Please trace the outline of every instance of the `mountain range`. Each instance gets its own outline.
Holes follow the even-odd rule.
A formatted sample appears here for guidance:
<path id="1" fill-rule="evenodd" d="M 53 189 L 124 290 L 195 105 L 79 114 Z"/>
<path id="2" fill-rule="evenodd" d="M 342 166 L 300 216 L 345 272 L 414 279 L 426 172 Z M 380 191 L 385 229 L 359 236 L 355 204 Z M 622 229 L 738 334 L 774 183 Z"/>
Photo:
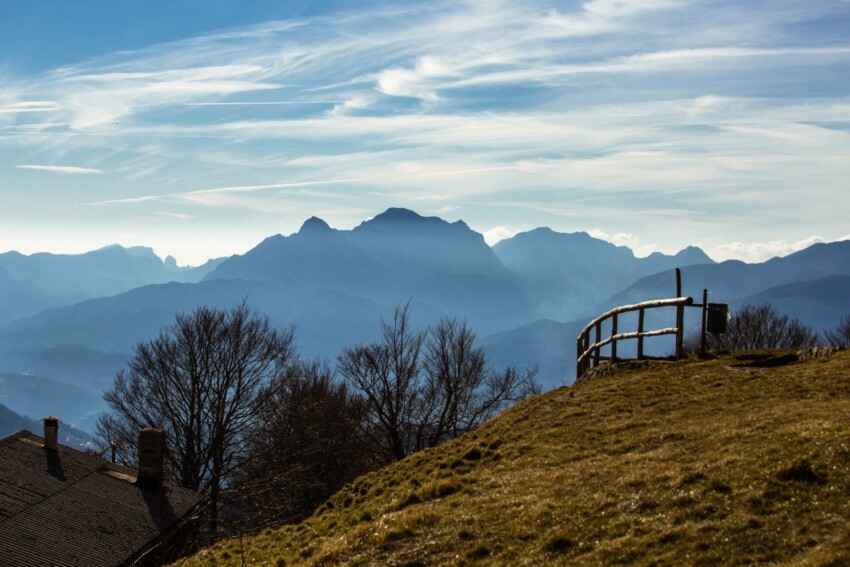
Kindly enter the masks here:
<path id="1" fill-rule="evenodd" d="M 112 245 L 79 255 L 41 253 L 26 255 L 13 251 L 0 254 L 0 324 L 37 314 L 45 309 L 73 304 L 87 299 L 112 295 L 145 285 L 172 281 L 197 282 L 223 259 L 211 260 L 198 268 L 186 268 L 178 267 L 174 258 L 169 256 L 164 260 L 159 258 L 150 247 L 126 247 Z"/>
<path id="2" fill-rule="evenodd" d="M 697 247 L 688 247 L 674 255 L 656 254 L 640 259 L 627 247 L 613 245 L 582 232 L 567 234 L 540 227 L 502 241 L 492 247 L 462 221 L 450 222 L 394 207 L 350 230 L 337 230 L 313 216 L 295 234 L 270 236 L 244 254 L 213 260 L 197 268 L 179 268 L 172 258 L 159 259 L 150 248 L 113 246 L 79 255 L 0 253 L 0 368 L 7 386 L 0 393 L 0 402 L 19 412 L 37 416 L 50 413 L 68 393 L 46 384 L 61 383 L 75 388 L 88 402 L 68 407 L 67 422 L 90 428 L 93 414 L 104 409 L 99 396 L 131 354 L 134 344 L 152 337 L 177 314 L 204 304 L 228 309 L 246 298 L 251 306 L 268 315 L 277 327 L 295 326 L 298 348 L 305 356 L 320 356 L 333 361 L 342 348 L 377 339 L 380 319 L 390 315 L 395 305 L 409 302 L 413 324 L 421 329 L 447 314 L 466 318 L 495 364 L 538 365 L 540 380 L 547 388 L 573 381 L 576 336 L 588 320 L 613 306 L 676 295 L 673 268 L 682 268 L 684 293 L 701 300 L 702 288 L 709 288 L 711 300 L 732 304 L 768 301 L 817 329 L 833 326 L 850 307 L 850 242 L 819 244 L 788 256 L 753 265 L 735 261 L 716 263 Z M 693 326 L 697 313 L 685 321 Z M 659 342 L 662 351 L 671 345 Z"/>

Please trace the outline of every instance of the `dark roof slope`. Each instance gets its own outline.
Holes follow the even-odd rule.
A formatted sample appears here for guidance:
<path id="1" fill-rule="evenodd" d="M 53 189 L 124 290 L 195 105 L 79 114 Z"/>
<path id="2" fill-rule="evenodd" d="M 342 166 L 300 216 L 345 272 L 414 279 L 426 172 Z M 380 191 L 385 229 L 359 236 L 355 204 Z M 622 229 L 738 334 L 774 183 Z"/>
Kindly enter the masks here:
<path id="1" fill-rule="evenodd" d="M 20 431 L 0 439 L 0 559 L 7 565 L 66 565 L 107 566 L 124 564 L 136 558 L 163 534 L 204 502 L 204 495 L 183 488 L 166 485 L 162 494 L 135 485 L 136 474 L 134 470 L 105 461 L 98 457 L 61 445 L 55 450 L 44 449 L 42 438 L 27 431 Z"/>

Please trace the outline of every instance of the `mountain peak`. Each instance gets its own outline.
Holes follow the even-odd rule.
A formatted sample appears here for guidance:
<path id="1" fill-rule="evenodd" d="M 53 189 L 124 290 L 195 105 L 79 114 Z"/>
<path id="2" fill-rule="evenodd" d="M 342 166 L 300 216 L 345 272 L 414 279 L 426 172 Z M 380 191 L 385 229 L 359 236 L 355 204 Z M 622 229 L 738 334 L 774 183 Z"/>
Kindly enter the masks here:
<path id="1" fill-rule="evenodd" d="M 372 219 L 373 221 L 400 222 L 406 222 L 418 220 L 426 218 L 411 210 L 403 208 L 392 207 Z"/>
<path id="2" fill-rule="evenodd" d="M 690 264 L 715 263 L 701 248 L 694 246 L 688 246 L 676 253 L 674 257 L 681 261 L 684 261 Z"/>
<path id="3" fill-rule="evenodd" d="M 371 232 L 398 231 L 430 232 L 436 230 L 438 231 L 446 227 L 452 227 L 456 230 L 466 228 L 465 223 L 450 223 L 436 216 L 423 216 L 409 209 L 393 207 L 368 220 L 363 222 L 354 229 L 355 233 Z"/>
<path id="4" fill-rule="evenodd" d="M 305 221 L 298 232 L 298 234 L 321 234 L 329 232 L 333 230 L 325 221 L 315 216 L 313 216 Z"/>
<path id="5" fill-rule="evenodd" d="M 122 253 L 132 257 L 154 258 L 159 259 L 155 252 L 151 247 L 141 246 L 135 246 L 125 247 L 117 243 L 115 244 L 107 245 L 92 252 L 111 253 Z"/>

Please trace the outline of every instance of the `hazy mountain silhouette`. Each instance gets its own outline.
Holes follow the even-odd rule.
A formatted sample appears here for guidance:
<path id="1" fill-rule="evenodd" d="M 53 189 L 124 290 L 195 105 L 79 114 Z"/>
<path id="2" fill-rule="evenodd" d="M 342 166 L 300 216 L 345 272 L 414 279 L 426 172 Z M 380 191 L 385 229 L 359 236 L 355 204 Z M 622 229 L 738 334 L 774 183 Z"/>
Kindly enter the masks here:
<path id="1" fill-rule="evenodd" d="M 558 322 L 547 319 L 541 319 L 511 330 L 483 337 L 480 342 L 489 360 L 495 365 L 501 367 L 511 365 L 526 367 L 537 366 L 539 381 L 547 389 L 571 383 L 575 376 L 575 340 L 586 323 L 577 321 L 565 323 Z"/>
<path id="2" fill-rule="evenodd" d="M 538 317 L 560 320 L 574 319 L 585 312 L 589 306 L 601 302 L 641 277 L 678 266 L 713 262 L 703 251 L 695 247 L 689 247 L 672 256 L 655 253 L 646 258 L 637 258 L 629 248 L 615 245 L 593 237 L 584 232 L 570 233 L 559 233 L 547 228 L 539 228 L 499 242 L 493 249 L 504 265 L 522 278 L 527 295 L 535 306 L 535 312 Z"/>
<path id="3" fill-rule="evenodd" d="M 472 230 L 462 221 L 450 223 L 437 217 L 423 217 L 408 209 L 392 208 L 362 223 L 351 231 L 352 240 L 370 256 L 407 281 L 416 280 L 438 274 L 479 274 L 497 280 L 512 281 L 513 276 L 501 263 L 493 251 L 486 243 L 482 235 Z"/>
<path id="4" fill-rule="evenodd" d="M 395 304 L 410 301 L 413 325 L 421 329 L 444 315 L 466 316 L 495 365 L 540 365 L 540 381 L 549 388 L 573 380 L 576 336 L 589 319 L 614 306 L 675 295 L 674 265 L 683 268 L 685 293 L 700 299 L 703 286 L 712 290 L 711 300 L 731 303 L 772 301 L 779 309 L 821 330 L 850 309 L 850 242 L 816 245 L 792 255 L 755 265 L 734 261 L 716 264 L 698 248 L 690 247 L 672 256 L 658 253 L 637 259 L 631 251 L 581 233 L 565 234 L 543 228 L 521 233 L 490 248 L 479 234 L 460 221 L 451 223 L 395 207 L 349 230 L 334 230 L 319 218 L 308 219 L 296 234 L 271 236 L 246 253 L 191 269 L 178 268 L 172 257 L 161 260 L 149 249 L 112 247 L 77 256 L 0 254 L 0 322 L 18 319 L 0 326 L 0 370 L 74 385 L 88 394 L 90 407 L 100 407 L 99 392 L 109 384 L 139 341 L 152 338 L 178 314 L 202 305 L 229 308 L 247 298 L 249 305 L 270 316 L 274 325 L 283 328 L 295 324 L 298 347 L 304 355 L 334 359 L 340 349 L 377 338 L 380 319 L 389 317 Z M 660 351 L 671 346 L 659 339 Z M 632 324 L 623 316 L 622 329 Z"/>
<path id="5" fill-rule="evenodd" d="M 51 298 L 48 294 L 37 289 L 27 282 L 17 280 L 11 276 L 5 268 L 0 267 L 0 324 L 36 313 L 51 306 Z"/>
<path id="6" fill-rule="evenodd" d="M 850 275 L 850 241 L 829 243 L 820 243 L 787 256 L 774 258 L 762 263 L 749 264 L 736 260 L 726 261 L 718 264 L 686 266 L 682 268 L 683 294 L 701 299 L 704 287 L 710 291 L 709 301 L 729 303 L 757 294 L 762 291 L 794 282 L 807 281 L 835 275 Z M 650 298 L 674 297 L 675 293 L 675 276 L 671 269 L 640 279 L 626 289 L 598 305 L 591 311 L 600 313 L 613 306 L 638 302 Z"/>
<path id="7" fill-rule="evenodd" d="M 800 319 L 817 331 L 834 328 L 844 316 L 850 312 L 850 275 L 834 275 L 816 279 L 790 283 L 767 289 L 746 297 L 739 298 L 732 302 L 732 308 L 734 309 L 746 303 L 755 304 L 770 303 L 781 313 Z"/>
<path id="8" fill-rule="evenodd" d="M 363 298 L 384 305 L 391 305 L 410 300 L 433 305 L 435 311 L 466 317 L 478 324 L 504 329 L 528 319 L 530 311 L 516 276 L 504 267 L 480 234 L 473 231 L 463 222 L 449 223 L 436 217 L 424 217 L 406 209 L 392 208 L 349 231 L 333 230 L 323 220 L 314 217 L 305 222 L 299 232 L 287 237 L 279 235 L 268 238 L 252 250 L 223 262 L 204 280 L 233 279 L 256 280 L 290 284 L 318 291 L 327 290 Z"/>
<path id="9" fill-rule="evenodd" d="M 230 280 L 220 279 L 191 284 L 170 283 L 146 286 L 118 295 L 90 300 L 75 305 L 47 310 L 34 317 L 16 321 L 0 330 L 0 370 L 31 372 L 74 383 L 98 392 L 111 383 L 116 371 L 123 367 L 137 342 L 155 337 L 160 329 L 174 321 L 175 314 L 203 305 L 231 308 L 246 298 L 252 307 L 269 316 L 275 326 L 283 329 L 295 323 L 298 348 L 307 357 L 322 355 L 333 358 L 342 347 L 372 340 L 378 336 L 380 318 L 391 315 L 393 304 L 382 305 L 361 297 L 325 289 L 315 289 L 290 282 L 265 282 L 253 280 Z M 413 302 L 412 319 L 415 324 L 424 326 L 446 312 L 424 302 Z"/>
<path id="10" fill-rule="evenodd" d="M 362 251 L 351 239 L 347 232 L 332 229 L 323 220 L 313 217 L 305 222 L 299 232 L 287 237 L 278 235 L 267 238 L 257 246 L 244 254 L 227 259 L 205 277 L 205 281 L 220 279 L 239 279 L 298 284 L 315 288 L 344 291 L 369 297 L 382 296 L 399 287 L 397 278 L 391 271 Z"/>
<path id="11" fill-rule="evenodd" d="M 57 380 L 27 374 L 4 372 L 0 374 L 0 403 L 22 415 L 43 417 L 49 415 L 57 415 L 65 421 L 78 427 L 89 430 L 93 427 L 97 414 L 106 410 L 106 406 L 100 397 L 99 392 Z"/>
<path id="12" fill-rule="evenodd" d="M 0 324 L 35 314 L 47 308 L 73 304 L 91 298 L 113 295 L 144 285 L 172 281 L 191 282 L 198 281 L 222 260 L 212 260 L 197 268 L 182 268 L 177 266 L 174 258 L 160 259 L 150 248 L 144 247 L 125 248 L 118 245 L 112 245 L 82 254 L 59 254 L 41 253 L 26 255 L 14 251 L 0 254 Z"/>

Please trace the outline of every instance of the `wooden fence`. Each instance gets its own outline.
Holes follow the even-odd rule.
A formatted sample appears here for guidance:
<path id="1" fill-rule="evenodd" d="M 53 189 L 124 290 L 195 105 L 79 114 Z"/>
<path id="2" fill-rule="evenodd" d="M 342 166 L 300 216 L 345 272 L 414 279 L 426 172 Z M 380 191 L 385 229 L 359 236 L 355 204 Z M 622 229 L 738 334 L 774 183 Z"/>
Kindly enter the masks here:
<path id="1" fill-rule="evenodd" d="M 672 334 L 676 334 L 676 360 L 683 357 L 684 307 L 693 305 L 693 299 L 689 297 L 677 297 L 675 298 L 650 301 L 618 307 L 601 315 L 589 323 L 582 331 L 577 339 L 577 348 L 576 379 L 580 378 L 587 370 L 597 365 L 603 360 L 617 361 L 617 342 L 623 340 L 637 339 L 637 360 L 656 358 L 644 355 L 643 348 L 644 338 Z M 644 331 L 644 317 L 646 309 L 676 306 L 676 326 L 648 331 Z M 618 333 L 618 314 L 638 311 L 638 327 L 636 332 Z M 611 335 L 602 339 L 602 323 L 611 318 Z M 602 356 L 600 350 L 610 344 L 610 356 Z M 590 335 L 595 329 L 595 336 L 592 345 Z"/>

